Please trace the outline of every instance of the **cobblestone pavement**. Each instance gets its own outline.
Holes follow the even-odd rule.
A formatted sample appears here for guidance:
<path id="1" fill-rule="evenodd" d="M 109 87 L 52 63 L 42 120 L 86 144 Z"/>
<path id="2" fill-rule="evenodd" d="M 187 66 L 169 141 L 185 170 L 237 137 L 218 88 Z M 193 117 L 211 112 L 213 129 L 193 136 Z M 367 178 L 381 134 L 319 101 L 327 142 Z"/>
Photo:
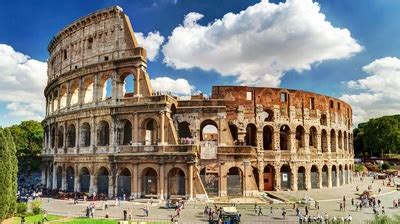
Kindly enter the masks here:
<path id="1" fill-rule="evenodd" d="M 353 223 L 362 223 L 366 220 L 372 219 L 374 215 L 371 208 L 365 208 L 361 211 L 355 211 L 355 206 L 351 206 L 351 198 L 357 198 L 356 185 L 360 188 L 359 193 L 367 189 L 368 185 L 372 185 L 372 189 L 376 195 L 381 187 L 381 193 L 376 197 L 381 200 L 387 214 L 391 215 L 396 213 L 400 214 L 400 209 L 393 209 L 392 201 L 400 198 L 400 192 L 393 187 L 382 186 L 382 180 L 375 180 L 373 184 L 371 178 L 365 178 L 363 183 L 358 179 L 351 185 L 328 189 L 322 189 L 299 192 L 277 192 L 281 195 L 292 200 L 296 200 L 307 196 L 320 202 L 320 210 L 315 210 L 312 202 L 309 210 L 311 215 L 315 215 L 320 214 L 322 217 L 326 211 L 329 215 L 342 216 L 346 216 L 350 214 L 353 218 Z M 163 208 L 164 204 L 159 204 L 155 203 L 150 206 L 149 218 L 144 216 L 143 208 L 144 204 L 135 202 L 123 202 L 118 206 L 114 206 L 114 202 L 110 200 L 108 204 L 111 204 L 108 210 L 102 210 L 102 202 L 96 202 L 95 217 L 102 218 L 108 213 L 111 218 L 123 219 L 123 210 L 132 210 L 133 219 L 148 220 L 169 220 L 171 215 L 175 215 L 174 209 L 167 209 Z M 272 205 L 274 214 L 270 215 L 270 205 L 262 205 L 264 216 L 256 216 L 253 204 L 238 204 L 238 210 L 242 215 L 242 223 L 296 223 L 297 219 L 292 204 L 276 204 Z M 72 200 L 65 200 L 43 199 L 43 208 L 50 214 L 54 214 L 66 216 L 84 216 L 86 206 L 90 203 L 81 201 L 76 206 Z M 207 218 L 202 214 L 206 203 L 202 202 L 191 202 L 186 204 L 186 208 L 183 211 L 179 219 L 179 223 L 207 223 Z M 339 204 L 342 200 L 346 195 L 346 211 L 339 211 Z M 281 207 L 287 208 L 288 216 L 286 220 L 281 220 Z M 300 206 L 300 211 L 304 213 L 304 208 Z M 355 203 L 359 200 L 355 199 Z"/>

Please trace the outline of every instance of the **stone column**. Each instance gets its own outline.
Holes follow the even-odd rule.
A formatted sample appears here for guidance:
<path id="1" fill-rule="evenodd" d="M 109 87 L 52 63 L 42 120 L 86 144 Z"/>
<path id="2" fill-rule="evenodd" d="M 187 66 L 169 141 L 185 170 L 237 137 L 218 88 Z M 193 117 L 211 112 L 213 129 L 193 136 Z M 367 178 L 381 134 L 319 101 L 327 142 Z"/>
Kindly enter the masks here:
<path id="1" fill-rule="evenodd" d="M 45 184 L 47 184 L 46 178 L 47 172 L 46 174 L 47 166 L 43 163 L 41 166 L 41 184 L 47 187 L 49 187 Z"/>
<path id="2" fill-rule="evenodd" d="M 97 195 L 97 177 L 95 175 L 91 175 L 90 178 L 90 182 L 89 193 L 92 194 L 96 192 Z"/>
<path id="3" fill-rule="evenodd" d="M 321 189 L 322 187 L 322 167 L 320 167 L 318 171 L 318 188 Z"/>
<path id="4" fill-rule="evenodd" d="M 311 167 L 305 166 L 304 165 L 305 169 L 305 186 L 306 190 L 308 190 L 312 189 L 311 180 Z"/>
<path id="5" fill-rule="evenodd" d="M 66 107 L 69 109 L 71 105 L 71 99 L 72 95 L 71 88 L 71 81 L 68 81 L 67 84 L 67 94 Z"/>
<path id="6" fill-rule="evenodd" d="M 134 112 L 134 121 L 132 125 L 133 127 L 133 137 L 132 142 L 135 142 L 137 146 L 139 143 L 139 130 L 140 132 L 139 126 L 139 122 L 138 113 L 136 112 Z"/>
<path id="7" fill-rule="evenodd" d="M 112 176 L 115 174 L 111 173 L 112 174 L 107 177 L 109 178 L 108 185 L 109 183 L 108 190 L 108 197 L 113 196 L 114 196 L 114 179 L 116 179 Z"/>
<path id="8" fill-rule="evenodd" d="M 75 173 L 74 176 L 74 191 L 79 192 L 80 190 L 80 186 L 79 181 L 80 183 L 79 173 L 79 169 L 78 164 L 75 164 L 74 173 Z"/>
<path id="9" fill-rule="evenodd" d="M 139 190 L 138 187 L 138 169 L 137 171 L 138 167 L 137 164 L 133 164 L 132 169 L 132 177 L 131 184 L 132 182 L 131 189 L 131 194 L 135 196 L 136 198 Z"/>
<path id="10" fill-rule="evenodd" d="M 274 166 L 275 172 L 275 183 L 273 184 L 275 189 L 276 190 L 280 190 L 281 188 L 281 179 L 280 166 Z"/>
<path id="11" fill-rule="evenodd" d="M 298 176 L 297 167 L 293 167 L 295 166 L 291 167 L 291 174 L 292 172 L 291 179 L 291 190 L 296 191 L 298 190 Z"/>
<path id="12" fill-rule="evenodd" d="M 332 188 L 333 183 L 332 182 L 332 166 L 330 165 L 328 165 L 328 188 Z"/>
<path id="13" fill-rule="evenodd" d="M 62 190 L 65 190 L 66 188 L 67 183 L 65 182 L 67 181 L 66 178 L 66 172 L 64 164 L 62 167 L 62 181 L 61 186 Z"/>
<path id="14" fill-rule="evenodd" d="M 140 96 L 141 92 L 140 94 L 140 86 L 141 70 L 138 66 L 136 69 L 135 67 L 135 79 L 133 84 L 134 86 L 134 96 Z"/>
<path id="15" fill-rule="evenodd" d="M 316 136 L 317 152 L 318 153 L 322 153 L 322 147 L 321 134 L 319 131 Z"/>
<path id="16" fill-rule="evenodd" d="M 193 186 L 194 188 L 193 181 L 193 164 L 191 163 L 187 164 L 189 165 L 188 173 L 189 185 L 189 200 L 193 200 Z"/>
<path id="17" fill-rule="evenodd" d="M 165 145 L 165 111 L 160 111 L 160 123 L 161 121 L 160 128 L 160 142 L 157 144 L 161 145 Z"/>
<path id="18" fill-rule="evenodd" d="M 306 153 L 310 153 L 311 152 L 310 147 L 310 138 L 311 138 L 309 130 L 305 130 L 304 135 L 304 150 Z"/>
<path id="19" fill-rule="evenodd" d="M 57 182 L 56 169 L 56 165 L 57 164 L 53 163 L 53 171 L 52 175 L 53 174 L 52 178 L 53 180 L 53 184 L 52 189 L 56 189 L 57 187 Z"/>
<path id="20" fill-rule="evenodd" d="M 165 175 L 164 172 L 165 172 L 164 169 L 164 164 L 162 163 L 159 164 L 159 168 L 160 184 L 160 189 L 159 193 L 161 201 L 162 200 L 164 200 L 164 184 L 165 186 L 164 175 Z"/>
<path id="21" fill-rule="evenodd" d="M 290 148 L 289 149 L 291 153 L 297 153 L 297 147 L 296 143 L 297 144 L 295 136 L 296 132 L 295 131 L 297 130 L 290 130 L 290 137 L 289 135 L 290 141 L 289 140 L 290 144 Z"/>
<path id="22" fill-rule="evenodd" d="M 273 146 L 272 144 L 273 148 L 274 146 L 273 150 L 280 151 L 280 131 L 275 129 L 273 129 L 277 131 L 274 131 L 273 136 L 274 134 L 273 139 L 273 144 L 272 142 Z"/>
<path id="23" fill-rule="evenodd" d="M 99 104 L 98 103 L 99 97 L 100 99 L 99 94 L 99 87 L 100 89 L 99 82 L 99 75 L 97 74 L 94 75 L 93 86 L 93 98 L 92 100 L 95 105 Z"/>
<path id="24" fill-rule="evenodd" d="M 137 178 L 137 193 L 136 197 L 139 198 L 141 196 L 141 192 L 143 192 L 142 185 L 141 187 L 142 182 L 142 178 L 141 174 L 139 170 L 139 164 L 136 164 Z"/>
<path id="25" fill-rule="evenodd" d="M 219 173 L 220 181 L 219 179 L 220 187 L 220 196 L 227 196 L 227 173 L 224 171 L 223 166 L 224 165 L 220 164 L 219 169 Z"/>
<path id="26" fill-rule="evenodd" d="M 327 131 L 327 139 L 326 137 L 327 141 L 327 152 L 329 155 L 332 151 L 331 147 L 331 143 L 330 132 Z"/>

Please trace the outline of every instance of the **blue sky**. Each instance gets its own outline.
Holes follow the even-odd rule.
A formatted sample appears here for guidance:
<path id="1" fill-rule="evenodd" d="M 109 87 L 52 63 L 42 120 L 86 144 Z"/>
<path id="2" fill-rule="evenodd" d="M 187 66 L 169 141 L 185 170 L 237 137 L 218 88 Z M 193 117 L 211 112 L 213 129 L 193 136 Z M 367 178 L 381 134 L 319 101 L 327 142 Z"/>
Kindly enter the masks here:
<path id="1" fill-rule="evenodd" d="M 140 1 L 120 0 L 116 1 L 108 0 L 85 1 L 79 0 L 57 1 L 44 0 L 40 1 L 13 0 L 0 3 L 0 44 L 12 47 L 14 52 L 19 52 L 35 60 L 45 62 L 48 56 L 47 44 L 58 31 L 76 19 L 96 10 L 115 5 L 121 6 L 130 18 L 135 31 L 147 36 L 149 32 L 156 32 L 165 39 L 160 46 L 156 58 L 148 62 L 148 70 L 152 78 L 161 77 L 168 77 L 174 80 L 180 78 L 186 80 L 193 87 L 192 91 L 201 91 L 208 94 L 212 85 L 253 84 L 264 80 L 263 85 L 306 90 L 333 96 L 349 101 L 353 107 L 356 121 L 362 121 L 374 116 L 399 113 L 400 107 L 396 92 L 400 84 L 398 69 L 400 65 L 400 28 L 400 1 L 378 0 L 325 0 L 313 1 L 319 5 L 318 15 L 325 15 L 323 21 L 328 22 L 332 28 L 345 29 L 350 33 L 347 41 L 354 41 L 352 50 L 341 51 L 337 56 L 334 49 L 340 47 L 338 42 L 330 43 L 323 54 L 312 54 L 312 52 L 327 46 L 318 36 L 311 36 L 303 51 L 312 56 L 307 62 L 297 62 L 278 61 L 277 72 L 255 66 L 249 70 L 262 73 L 253 83 L 245 83 L 252 76 L 239 68 L 234 70 L 207 62 L 206 64 L 197 63 L 198 58 L 187 61 L 185 67 L 181 64 L 184 53 L 180 55 L 168 53 L 176 46 L 168 39 L 176 28 L 183 24 L 187 14 L 192 13 L 195 26 L 210 27 L 210 33 L 218 32 L 218 27 L 212 27 L 214 21 L 223 18 L 228 12 L 237 15 L 241 11 L 260 3 L 260 1 L 246 0 L 203 0 L 199 1 L 177 0 L 144 0 Z M 6 126 L 27 118 L 42 119 L 44 110 L 26 101 L 2 96 L 0 89 L 0 125 Z M 290 1 L 270 1 L 267 6 L 276 6 L 281 2 L 292 8 L 296 0 Z M 280 46 L 283 50 L 295 55 L 299 48 L 290 49 L 289 44 Z M 260 52 L 255 60 L 263 65 L 264 59 Z M 273 79 L 262 79 L 264 72 L 272 75 Z M 279 19 L 267 18 L 284 27 L 289 23 L 279 24 Z M 282 9 L 281 14 L 290 19 L 290 13 Z M 20 82 L 21 93 L 29 87 Z M 0 70 L 0 76 L 24 75 L 22 74 L 5 74 Z M 387 84 L 381 84 L 381 80 L 392 80 Z M 330 39 L 331 35 L 321 36 L 321 39 Z M 239 54 L 234 60 L 240 60 L 244 55 Z M 176 41 L 186 37 L 175 35 Z M 269 46 L 265 46 L 265 54 L 269 54 Z M 7 65 L 1 65 L 2 56 L 0 53 L 0 69 Z M 198 17 L 192 12 L 201 13 L 203 17 Z M 300 33 L 299 38 L 309 34 L 307 30 L 304 35 Z M 166 57 L 172 59 L 169 63 L 165 61 Z M 1 86 L 9 86 L 5 80 Z M 262 18 L 257 17 L 258 21 L 263 22 Z M 340 35 L 332 38 L 344 38 Z M 315 47 L 312 42 L 319 42 Z M 240 28 L 244 24 L 236 24 Z M 368 99 L 373 103 L 365 103 Z M 229 32 L 226 29 L 219 32 Z M 193 54 L 200 53 L 193 50 Z M 233 36 L 237 33 L 228 33 Z M 242 67 L 247 65 L 244 61 Z M 34 93 L 41 95 L 40 91 Z M 313 17 L 306 20 L 312 21 Z"/>

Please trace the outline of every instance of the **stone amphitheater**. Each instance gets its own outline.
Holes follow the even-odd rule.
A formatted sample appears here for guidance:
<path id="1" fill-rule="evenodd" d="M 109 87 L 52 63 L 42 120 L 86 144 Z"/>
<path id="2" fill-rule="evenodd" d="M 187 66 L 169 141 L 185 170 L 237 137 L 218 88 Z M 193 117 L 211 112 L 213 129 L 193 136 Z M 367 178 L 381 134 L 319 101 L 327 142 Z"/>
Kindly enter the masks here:
<path id="1" fill-rule="evenodd" d="M 47 188 L 73 192 L 83 192 L 111 197 L 122 195 L 147 198 L 157 198 L 163 200 L 174 197 L 187 199 L 219 197 L 254 197 L 265 191 L 278 191 L 289 190 L 296 191 L 335 187 L 352 182 L 352 174 L 354 170 L 352 122 L 352 109 L 347 103 L 335 98 L 305 91 L 275 88 L 236 86 L 213 86 L 210 96 L 206 97 L 201 94 L 182 99 L 171 94 L 153 91 L 147 70 L 146 50 L 139 46 L 129 19 L 120 7 L 116 6 L 98 11 L 77 20 L 57 33 L 48 46 L 48 82 L 44 91 L 46 99 L 46 117 L 42 123 L 45 129 L 45 139 L 42 158 L 42 181 Z"/>

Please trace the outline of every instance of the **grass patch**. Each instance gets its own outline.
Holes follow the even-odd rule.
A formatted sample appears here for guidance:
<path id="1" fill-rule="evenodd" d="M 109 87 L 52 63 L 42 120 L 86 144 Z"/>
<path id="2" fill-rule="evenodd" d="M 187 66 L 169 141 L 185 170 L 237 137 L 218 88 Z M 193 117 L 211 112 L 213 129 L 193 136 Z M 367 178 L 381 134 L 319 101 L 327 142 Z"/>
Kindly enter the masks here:
<path id="1" fill-rule="evenodd" d="M 74 224 L 98 224 L 96 223 L 103 224 L 115 224 L 118 222 L 115 220 L 111 220 L 113 219 L 108 220 L 104 219 L 100 219 L 82 218 L 74 218 L 74 219 L 63 222 L 63 223 Z"/>
<path id="2" fill-rule="evenodd" d="M 43 214 L 37 214 L 39 215 L 27 216 L 26 215 L 25 220 L 26 224 L 31 224 L 38 223 L 38 222 L 43 220 Z M 64 217 L 53 215 L 49 215 L 48 213 L 47 218 L 50 222 L 51 221 L 62 219 Z M 20 224 L 21 222 L 21 217 L 15 217 L 14 220 L 13 224 Z"/>

